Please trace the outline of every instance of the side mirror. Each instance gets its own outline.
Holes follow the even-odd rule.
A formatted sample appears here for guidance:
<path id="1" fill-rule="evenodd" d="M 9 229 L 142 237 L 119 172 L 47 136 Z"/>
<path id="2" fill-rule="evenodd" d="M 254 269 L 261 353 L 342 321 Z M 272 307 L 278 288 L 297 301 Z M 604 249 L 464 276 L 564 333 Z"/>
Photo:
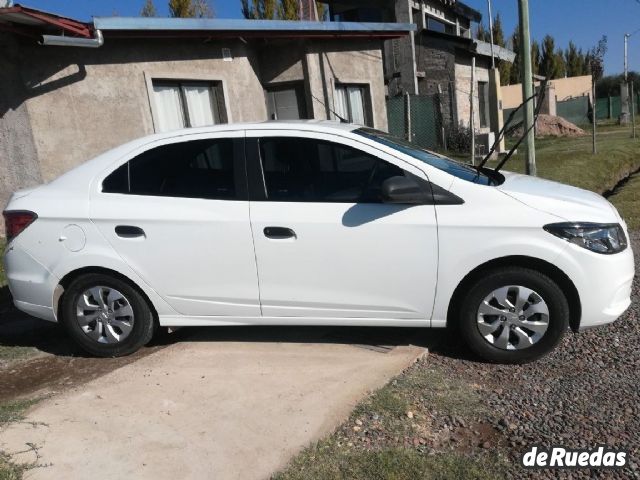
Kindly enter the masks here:
<path id="1" fill-rule="evenodd" d="M 389 178 L 382 183 L 382 198 L 385 203 L 402 204 L 433 204 L 433 199 L 429 189 L 419 183 L 419 180 L 410 177 L 400 176 L 395 176 Z"/>

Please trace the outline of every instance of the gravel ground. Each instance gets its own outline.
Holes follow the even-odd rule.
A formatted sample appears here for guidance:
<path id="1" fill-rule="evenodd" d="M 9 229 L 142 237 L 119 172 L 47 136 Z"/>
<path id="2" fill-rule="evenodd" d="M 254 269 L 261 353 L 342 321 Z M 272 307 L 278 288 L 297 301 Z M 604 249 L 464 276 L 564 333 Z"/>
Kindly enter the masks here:
<path id="1" fill-rule="evenodd" d="M 510 468 L 510 478 L 640 478 L 640 327 L 639 282 L 636 274 L 633 292 L 632 305 L 622 318 L 611 325 L 576 334 L 567 334 L 562 343 L 552 354 L 537 362 L 521 366 L 487 365 L 467 359 L 454 358 L 457 347 L 441 347 L 450 351 L 437 352 L 429 357 L 429 362 L 448 375 L 454 375 L 467 381 L 482 385 L 482 396 L 491 411 L 495 428 L 502 433 L 497 447 L 506 451 L 513 465 L 519 465 L 521 455 L 534 445 L 592 449 L 601 444 L 630 452 L 630 461 L 625 469 L 611 470 L 544 470 L 530 471 L 519 468 Z M 640 232 L 632 235 L 637 266 L 640 252 Z"/>

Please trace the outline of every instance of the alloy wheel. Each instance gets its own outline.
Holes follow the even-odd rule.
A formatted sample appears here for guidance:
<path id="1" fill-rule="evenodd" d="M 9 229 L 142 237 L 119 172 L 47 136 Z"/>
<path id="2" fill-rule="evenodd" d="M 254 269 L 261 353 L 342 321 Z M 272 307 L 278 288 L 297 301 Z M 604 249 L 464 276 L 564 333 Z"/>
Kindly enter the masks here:
<path id="1" fill-rule="evenodd" d="M 495 347 L 505 350 L 520 350 L 530 347 L 540 341 L 545 334 L 549 326 L 549 309 L 543 298 L 535 291 L 526 287 L 518 285 L 511 285 L 496 289 L 486 296 L 479 306 L 477 314 L 477 326 L 484 339 Z"/>
<path id="2" fill-rule="evenodd" d="M 84 291 L 79 297 L 76 303 L 76 315 L 77 321 L 83 332 L 94 341 L 105 344 L 118 344 L 128 337 L 133 328 L 134 320 L 134 312 L 128 299 L 119 291 L 107 286 L 95 286 Z"/>

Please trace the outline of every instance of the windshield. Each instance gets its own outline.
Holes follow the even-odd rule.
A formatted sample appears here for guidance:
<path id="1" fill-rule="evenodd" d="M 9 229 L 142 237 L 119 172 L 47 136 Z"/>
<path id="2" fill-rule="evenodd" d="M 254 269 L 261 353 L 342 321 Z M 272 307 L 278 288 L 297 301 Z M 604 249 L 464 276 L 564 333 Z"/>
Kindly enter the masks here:
<path id="1" fill-rule="evenodd" d="M 470 165 L 462 163 L 420 148 L 406 141 L 393 136 L 390 134 L 370 128 L 361 128 L 354 131 L 357 134 L 399 151 L 458 178 L 471 182 L 486 185 L 492 185 L 500 183 L 487 175 L 484 171 L 480 171 Z"/>

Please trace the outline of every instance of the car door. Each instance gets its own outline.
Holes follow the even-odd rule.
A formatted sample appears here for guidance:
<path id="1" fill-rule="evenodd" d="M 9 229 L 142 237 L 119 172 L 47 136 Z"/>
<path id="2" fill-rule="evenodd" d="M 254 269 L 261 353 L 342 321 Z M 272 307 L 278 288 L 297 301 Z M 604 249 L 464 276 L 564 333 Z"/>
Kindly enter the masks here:
<path id="1" fill-rule="evenodd" d="M 264 317 L 302 317 L 330 323 L 337 318 L 415 319 L 430 320 L 435 294 L 438 260 L 437 225 L 434 205 L 396 205 L 381 203 L 380 196 L 381 183 L 387 178 L 400 175 L 415 175 L 426 180 L 425 174 L 417 168 L 365 144 L 347 138 L 318 133 L 281 130 L 247 131 L 247 148 L 252 228 L 259 274 L 262 313 Z"/>
<path id="2" fill-rule="evenodd" d="M 131 159 L 106 177 L 91 200 L 91 218 L 109 242 L 125 261 L 180 314 L 187 316 L 229 316 L 260 317 L 260 311 L 256 267 L 249 218 L 244 157 L 244 131 L 193 136 L 153 145 L 133 154 Z"/>

